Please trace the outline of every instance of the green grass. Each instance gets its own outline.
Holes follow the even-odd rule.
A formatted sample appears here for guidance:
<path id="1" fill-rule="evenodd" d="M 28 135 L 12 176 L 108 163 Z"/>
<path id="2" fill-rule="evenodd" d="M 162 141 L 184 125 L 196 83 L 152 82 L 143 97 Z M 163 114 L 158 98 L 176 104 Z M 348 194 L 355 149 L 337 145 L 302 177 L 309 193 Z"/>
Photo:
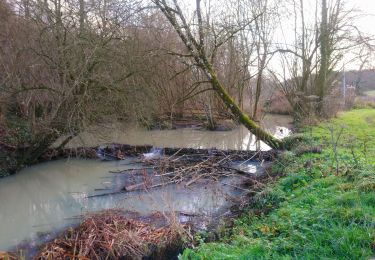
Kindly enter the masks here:
<path id="1" fill-rule="evenodd" d="M 365 95 L 373 97 L 375 97 L 375 90 L 369 90 L 371 91 L 367 91 L 366 90 Z"/>
<path id="2" fill-rule="evenodd" d="M 240 218 L 235 220 L 235 224 L 229 235 L 214 243 L 201 243 L 196 249 L 186 249 L 180 257 L 182 259 L 369 259 L 375 256 L 375 124 L 375 109 L 362 109 L 344 113 L 340 117 L 321 124 L 315 127 L 303 129 L 303 133 L 305 141 L 298 146 L 304 146 L 321 144 L 324 148 L 321 154 L 304 153 L 298 156 L 292 152 L 286 152 L 279 162 L 275 163 L 274 168 L 278 170 L 283 169 L 284 176 L 253 198 L 252 205 Z M 342 128 L 343 132 L 338 142 L 337 157 L 339 163 L 337 167 L 332 145 L 332 132 L 335 139 Z M 267 214 L 259 214 L 259 209 L 270 209 Z"/>

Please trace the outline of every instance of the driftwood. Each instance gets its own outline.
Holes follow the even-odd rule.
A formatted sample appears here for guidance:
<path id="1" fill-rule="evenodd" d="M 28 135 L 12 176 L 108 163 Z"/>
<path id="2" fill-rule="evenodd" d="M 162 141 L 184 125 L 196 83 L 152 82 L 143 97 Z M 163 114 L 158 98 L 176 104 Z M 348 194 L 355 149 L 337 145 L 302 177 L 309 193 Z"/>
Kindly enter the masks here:
<path id="1" fill-rule="evenodd" d="M 229 177 L 239 175 L 251 180 L 256 178 L 255 174 L 235 167 L 236 164 L 241 165 L 255 159 L 253 158 L 259 158 L 258 153 L 251 153 L 246 157 L 246 152 L 238 151 L 231 153 L 227 151 L 214 150 L 214 152 L 206 150 L 194 150 L 188 149 L 190 153 L 178 155 L 186 149 L 171 150 L 167 151 L 171 156 L 165 156 L 161 158 L 153 160 L 144 160 L 142 168 L 135 168 L 112 172 L 110 173 L 123 174 L 137 177 L 140 182 L 127 185 L 125 185 L 121 192 L 129 192 L 141 190 L 148 190 L 170 184 L 181 184 L 188 187 L 200 181 L 208 180 L 212 180 L 216 181 L 224 177 Z M 251 191 L 237 186 L 232 187 L 246 191 Z M 241 158 L 241 163 L 237 162 Z M 256 185 L 256 181 L 252 182 Z M 111 192 L 106 195 L 111 195 Z M 103 194 L 98 196 L 104 196 Z"/>
<path id="2" fill-rule="evenodd" d="M 187 156 L 192 160 L 194 156 L 198 157 L 198 162 L 202 156 L 209 156 L 209 157 L 218 155 L 220 156 L 231 155 L 233 160 L 246 160 L 250 158 L 252 159 L 269 161 L 274 159 L 277 155 L 277 150 L 264 151 L 260 152 L 256 151 L 228 150 L 222 150 L 213 148 L 211 149 L 178 148 L 177 148 L 166 147 L 162 149 L 164 156 L 174 157 Z M 84 147 L 74 148 L 56 149 L 50 148 L 39 160 L 48 160 L 72 157 L 77 157 L 91 159 L 98 159 L 97 150 L 104 147 L 94 146 L 96 147 Z M 105 151 L 115 157 L 120 152 L 125 157 L 137 157 L 150 151 L 153 147 L 150 145 L 137 145 L 115 144 L 110 144 L 103 146 L 109 149 Z"/>
<path id="3" fill-rule="evenodd" d="M 142 182 L 137 184 L 126 186 L 124 188 L 125 191 L 131 191 L 145 189 L 147 188 L 147 186 L 145 182 Z"/>
<path id="4" fill-rule="evenodd" d="M 278 154 L 273 150 L 264 152 L 258 151 L 249 151 L 206 149 L 180 148 L 163 148 L 161 151 L 162 156 L 156 159 L 148 159 L 142 157 L 143 153 L 148 153 L 153 147 L 148 145 L 140 146 L 135 146 L 119 144 L 110 144 L 105 149 L 106 152 L 110 152 L 114 154 L 121 154 L 133 158 L 132 161 L 122 164 L 128 166 L 135 164 L 141 164 L 141 166 L 115 171 L 109 171 L 113 174 L 124 174 L 125 179 L 124 184 L 122 189 L 100 194 L 88 196 L 88 198 L 112 195 L 142 190 L 147 190 L 160 187 L 171 184 L 181 184 L 188 187 L 199 182 L 204 182 L 208 180 L 217 181 L 225 177 L 231 177 L 240 175 L 251 183 L 257 186 L 256 179 L 257 175 L 237 167 L 252 161 L 260 163 L 261 162 L 273 160 Z M 58 151 L 51 150 L 48 155 L 50 159 L 73 156 L 77 156 L 87 158 L 97 158 L 96 150 L 100 147 L 92 147 L 88 148 L 66 149 Z M 133 183 L 128 183 L 131 178 Z M 235 186 L 239 189 L 243 188 Z"/>
<path id="5" fill-rule="evenodd" d="M 179 155 L 185 149 L 179 149 L 176 151 L 169 150 L 171 156 L 165 156 L 159 159 L 151 160 L 143 160 L 141 168 L 134 168 L 117 171 L 111 171 L 111 173 L 118 174 L 124 174 L 126 178 L 132 178 L 136 179 L 135 183 L 126 184 L 126 180 L 122 190 L 90 196 L 88 198 L 120 194 L 121 193 L 131 192 L 143 190 L 148 190 L 172 184 L 181 184 L 187 188 L 201 181 L 217 181 L 225 177 L 241 176 L 245 179 L 257 186 L 257 175 L 235 167 L 236 164 L 241 165 L 251 160 L 256 161 L 257 154 L 250 153 L 251 157 L 245 157 L 245 152 L 235 152 L 231 154 L 226 151 L 215 150 L 215 152 L 203 153 L 201 149 L 198 153 L 193 153 L 195 151 L 189 149 L 191 153 Z M 252 192 L 247 189 L 236 186 L 234 188 L 248 192 Z M 242 163 L 237 162 L 240 158 Z"/>

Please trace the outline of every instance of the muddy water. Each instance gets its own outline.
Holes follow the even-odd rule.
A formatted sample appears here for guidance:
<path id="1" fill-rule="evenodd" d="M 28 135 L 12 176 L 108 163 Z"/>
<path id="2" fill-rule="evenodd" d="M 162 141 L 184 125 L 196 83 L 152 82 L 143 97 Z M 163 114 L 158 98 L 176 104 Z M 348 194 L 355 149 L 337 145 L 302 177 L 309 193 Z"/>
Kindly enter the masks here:
<path id="1" fill-rule="evenodd" d="M 123 143 L 135 145 L 149 144 L 159 147 L 167 147 L 210 148 L 241 150 L 256 150 L 255 137 L 245 128 L 240 126 L 230 131 L 206 131 L 195 129 L 191 129 L 187 128 L 174 130 L 158 130 L 148 131 L 143 129 L 135 128 L 124 125 L 113 127 L 100 127 L 94 128 L 89 132 L 83 134 L 73 140 L 69 145 L 70 147 L 87 146 L 94 146 L 105 143 Z M 290 116 L 274 115 L 267 115 L 262 122 L 263 127 L 273 134 L 277 132 L 280 126 L 282 127 L 291 128 L 292 120 Z M 263 150 L 269 150 L 270 148 L 262 142 L 259 147 Z M 282 135 L 288 134 L 285 131 Z"/>
<path id="2" fill-rule="evenodd" d="M 124 174 L 109 173 L 109 171 L 117 171 L 137 167 L 137 165 L 126 166 L 127 161 L 113 162 L 104 162 L 89 160 L 70 159 L 44 163 L 25 169 L 16 175 L 5 178 L 0 181 L 0 250 L 8 250 L 27 239 L 26 243 L 33 243 L 38 241 L 38 235 L 67 227 L 79 221 L 79 216 L 84 213 L 116 208 L 138 212 L 142 214 L 146 214 L 156 211 L 181 211 L 187 213 L 210 215 L 225 211 L 230 205 L 228 198 L 237 195 L 239 191 L 222 183 L 213 183 L 189 187 L 171 185 L 145 192 L 130 192 L 107 196 L 88 197 L 121 189 L 124 184 Z M 252 171 L 255 173 L 257 165 L 252 165 Z M 224 183 L 232 183 L 233 180 L 226 179 Z"/>
<path id="3" fill-rule="evenodd" d="M 221 182 L 189 187 L 171 185 L 145 192 L 120 193 L 115 195 L 89 197 L 122 188 L 125 180 L 123 174 L 115 174 L 109 172 L 139 167 L 136 163 L 129 165 L 130 161 L 106 162 L 87 160 L 70 159 L 44 163 L 27 168 L 15 175 L 0 180 L 0 251 L 8 250 L 13 248 L 24 241 L 28 243 L 39 243 L 41 234 L 59 230 L 79 222 L 81 214 L 107 209 L 118 208 L 146 214 L 155 211 L 179 211 L 190 213 L 210 215 L 223 213 L 231 206 L 230 198 L 239 194 L 240 190 L 234 188 L 236 180 L 226 179 Z M 181 147 L 235 149 L 254 149 L 254 140 L 246 129 L 240 127 L 231 131 L 223 132 L 212 132 L 190 129 L 185 129 L 162 131 L 147 131 L 126 128 L 117 130 L 111 128 L 80 136 L 70 146 L 83 145 L 94 145 L 106 142 L 115 142 L 133 144 L 150 144 L 163 147 L 172 146 Z M 287 117 L 271 118 L 267 121 L 270 132 L 275 132 L 277 126 L 284 126 L 288 127 L 291 120 Z M 254 162 L 246 166 L 253 172 L 259 172 L 260 166 Z M 267 149 L 265 145 L 261 148 Z"/>

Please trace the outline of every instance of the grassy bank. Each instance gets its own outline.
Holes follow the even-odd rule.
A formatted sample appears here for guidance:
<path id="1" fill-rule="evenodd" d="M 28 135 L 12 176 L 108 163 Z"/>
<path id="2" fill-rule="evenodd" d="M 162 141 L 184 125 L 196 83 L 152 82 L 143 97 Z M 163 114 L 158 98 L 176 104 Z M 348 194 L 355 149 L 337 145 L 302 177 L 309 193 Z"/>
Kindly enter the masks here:
<path id="1" fill-rule="evenodd" d="M 337 118 L 313 127 L 303 129 L 301 135 L 303 141 L 296 145 L 291 152 L 286 152 L 274 166 L 274 171 L 282 172 L 281 178 L 252 199 L 252 204 L 243 216 L 235 221 L 234 227 L 230 230 L 230 234 L 213 243 L 202 243 L 195 249 L 188 249 L 183 252 L 182 259 L 368 259 L 375 256 L 375 109 L 362 109 L 346 112 Z"/>
<path id="2" fill-rule="evenodd" d="M 368 96 L 375 97 L 375 90 L 368 90 L 370 91 L 366 91 L 365 94 Z"/>

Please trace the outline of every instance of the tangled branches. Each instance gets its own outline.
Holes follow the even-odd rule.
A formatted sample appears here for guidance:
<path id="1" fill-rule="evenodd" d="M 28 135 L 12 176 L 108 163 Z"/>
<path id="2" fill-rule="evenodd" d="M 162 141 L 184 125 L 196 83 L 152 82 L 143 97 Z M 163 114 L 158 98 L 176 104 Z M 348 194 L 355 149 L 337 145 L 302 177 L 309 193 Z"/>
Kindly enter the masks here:
<path id="1" fill-rule="evenodd" d="M 40 252 L 35 259 L 41 260 L 54 259 L 142 259 L 143 257 L 157 254 L 157 251 L 166 250 L 170 247 L 176 247 L 181 241 L 183 234 L 183 226 L 176 227 L 175 225 L 171 224 L 167 226 L 159 227 L 155 227 L 145 222 L 128 218 L 119 212 L 115 211 L 110 211 L 99 214 L 88 215 L 79 227 L 69 230 L 46 245 Z"/>
<path id="2" fill-rule="evenodd" d="M 203 180 L 218 181 L 225 177 L 232 177 L 240 175 L 245 178 L 253 179 L 255 174 L 259 174 L 256 164 L 253 160 L 259 154 L 255 154 L 250 157 L 240 153 L 223 153 L 219 150 L 214 150 L 209 153 L 196 153 L 179 155 L 180 151 L 176 151 L 173 155 L 160 157 L 156 159 L 144 159 L 142 162 L 142 168 L 138 169 L 128 169 L 114 172 L 118 174 L 128 174 L 132 176 L 138 176 L 137 181 L 124 187 L 124 191 L 130 191 L 155 188 L 169 184 L 182 184 L 186 187 Z M 240 187 L 235 187 L 240 189 Z"/>

